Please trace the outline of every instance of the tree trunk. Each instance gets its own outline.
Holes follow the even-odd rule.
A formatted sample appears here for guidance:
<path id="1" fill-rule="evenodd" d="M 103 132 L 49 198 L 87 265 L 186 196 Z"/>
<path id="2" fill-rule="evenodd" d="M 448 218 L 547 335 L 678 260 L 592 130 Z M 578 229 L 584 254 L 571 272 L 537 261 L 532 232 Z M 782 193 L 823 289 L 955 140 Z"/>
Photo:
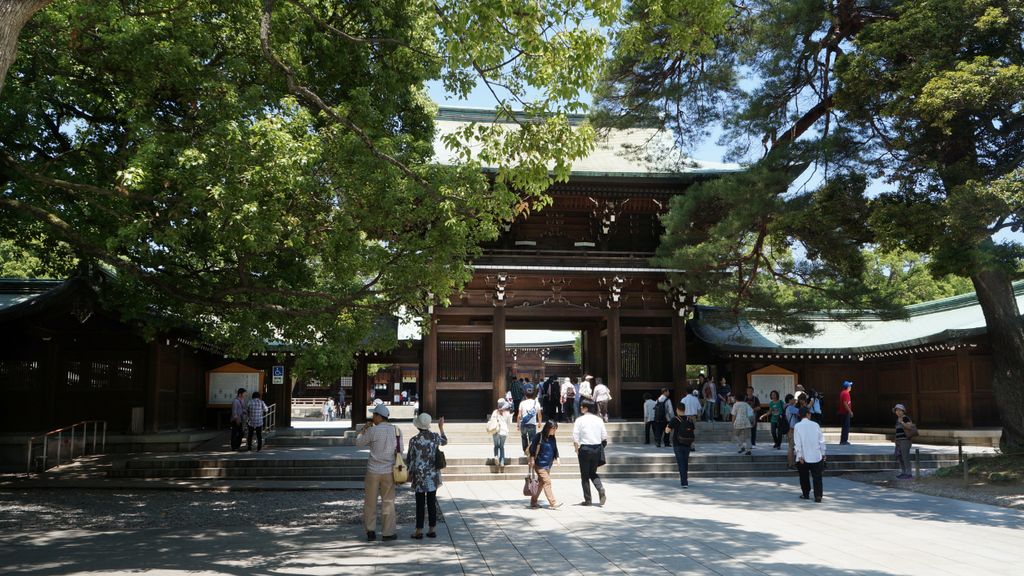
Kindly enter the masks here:
<path id="1" fill-rule="evenodd" d="M 49 4 L 53 0 L 5 0 L 0 2 L 0 93 L 2 93 L 8 69 L 14 61 L 17 53 L 17 40 L 24 25 L 38 10 Z"/>
<path id="2" fill-rule="evenodd" d="M 1001 421 L 1003 426 L 1000 447 L 1006 453 L 1024 452 L 1024 331 L 1010 278 L 1005 272 L 996 270 L 976 272 L 971 277 L 986 320 L 987 332 L 992 352 L 992 386 Z"/>

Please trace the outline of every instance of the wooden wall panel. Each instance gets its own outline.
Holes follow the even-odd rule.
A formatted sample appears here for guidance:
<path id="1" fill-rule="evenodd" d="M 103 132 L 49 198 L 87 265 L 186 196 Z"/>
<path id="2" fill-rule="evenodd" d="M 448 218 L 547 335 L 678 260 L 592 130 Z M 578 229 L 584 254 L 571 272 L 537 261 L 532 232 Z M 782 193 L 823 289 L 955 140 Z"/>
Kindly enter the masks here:
<path id="1" fill-rule="evenodd" d="M 907 360 L 902 362 L 886 364 L 878 364 L 877 372 L 878 376 L 878 385 L 880 393 L 895 394 L 904 394 L 909 397 L 911 393 L 912 375 L 910 369 L 910 364 Z"/>
<path id="2" fill-rule="evenodd" d="M 991 392 L 992 388 L 992 372 L 991 357 L 987 356 L 971 356 L 972 382 L 972 389 L 975 393 L 982 392 Z"/>
<path id="3" fill-rule="evenodd" d="M 959 389 L 957 381 L 956 359 L 952 356 L 947 357 L 920 359 L 916 361 L 919 393 L 935 393 L 939 392 L 952 393 L 957 393 Z"/>

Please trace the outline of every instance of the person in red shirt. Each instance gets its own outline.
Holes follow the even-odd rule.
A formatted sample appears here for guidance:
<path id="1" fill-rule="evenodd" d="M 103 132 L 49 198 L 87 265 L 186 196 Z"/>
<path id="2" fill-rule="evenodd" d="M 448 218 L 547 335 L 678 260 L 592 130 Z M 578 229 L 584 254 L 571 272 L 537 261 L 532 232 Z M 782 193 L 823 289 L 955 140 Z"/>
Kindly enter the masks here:
<path id="1" fill-rule="evenodd" d="M 846 380 L 842 384 L 842 390 L 839 396 L 839 406 L 838 413 L 840 417 L 842 428 L 840 442 L 841 445 L 850 445 L 849 438 L 850 426 L 853 415 L 851 396 L 851 390 L 854 382 Z"/>

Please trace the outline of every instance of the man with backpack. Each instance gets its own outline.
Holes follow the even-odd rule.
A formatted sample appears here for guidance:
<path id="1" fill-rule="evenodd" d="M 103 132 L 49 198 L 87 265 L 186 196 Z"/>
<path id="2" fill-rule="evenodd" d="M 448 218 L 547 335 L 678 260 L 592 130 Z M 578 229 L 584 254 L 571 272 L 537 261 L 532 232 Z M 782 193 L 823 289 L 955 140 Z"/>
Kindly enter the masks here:
<path id="1" fill-rule="evenodd" d="M 576 400 L 576 391 L 575 387 L 569 378 L 565 378 L 561 385 L 560 394 L 560 398 L 562 405 L 562 416 L 570 422 L 574 422 L 576 417 L 576 412 L 575 408 Z"/>
<path id="2" fill-rule="evenodd" d="M 655 404 L 654 411 L 654 421 L 655 439 L 656 447 L 660 448 L 663 442 L 666 448 L 671 446 L 668 432 L 666 429 L 669 420 L 669 416 L 673 413 L 672 403 L 668 388 L 663 388 L 660 395 Z"/>

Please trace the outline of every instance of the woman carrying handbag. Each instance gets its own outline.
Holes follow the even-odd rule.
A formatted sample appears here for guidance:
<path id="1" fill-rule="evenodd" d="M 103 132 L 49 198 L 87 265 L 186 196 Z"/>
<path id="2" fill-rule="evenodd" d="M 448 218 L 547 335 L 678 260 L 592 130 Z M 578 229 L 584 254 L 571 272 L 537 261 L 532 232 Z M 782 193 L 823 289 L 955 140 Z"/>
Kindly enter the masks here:
<path id="1" fill-rule="evenodd" d="M 439 434 L 430 431 L 431 417 L 428 413 L 420 413 L 414 420 L 414 425 L 420 432 L 410 439 L 407 458 L 411 480 L 411 485 L 415 492 L 416 504 L 416 529 L 411 538 L 422 539 L 425 507 L 429 520 L 427 537 L 435 538 L 437 518 L 436 505 L 436 490 L 442 484 L 439 466 L 439 454 L 443 455 L 439 447 L 448 444 L 443 430 L 445 418 L 438 419 Z"/>
<path id="2" fill-rule="evenodd" d="M 919 434 L 916 426 L 906 414 L 906 407 L 902 404 L 895 404 L 894 411 L 896 418 L 894 443 L 895 441 L 895 456 L 896 462 L 901 468 L 901 473 L 896 477 L 899 479 L 912 479 L 910 458 L 912 439 Z"/>
<path id="3" fill-rule="evenodd" d="M 557 509 L 562 505 L 554 498 L 550 476 L 551 465 L 558 463 L 559 457 L 557 443 L 555 436 L 559 424 L 554 420 L 548 420 L 543 427 L 541 432 L 536 435 L 531 443 L 530 450 L 530 468 L 536 473 L 539 486 L 534 490 L 532 489 L 530 508 L 539 508 L 538 499 L 542 489 L 551 509 Z"/>

